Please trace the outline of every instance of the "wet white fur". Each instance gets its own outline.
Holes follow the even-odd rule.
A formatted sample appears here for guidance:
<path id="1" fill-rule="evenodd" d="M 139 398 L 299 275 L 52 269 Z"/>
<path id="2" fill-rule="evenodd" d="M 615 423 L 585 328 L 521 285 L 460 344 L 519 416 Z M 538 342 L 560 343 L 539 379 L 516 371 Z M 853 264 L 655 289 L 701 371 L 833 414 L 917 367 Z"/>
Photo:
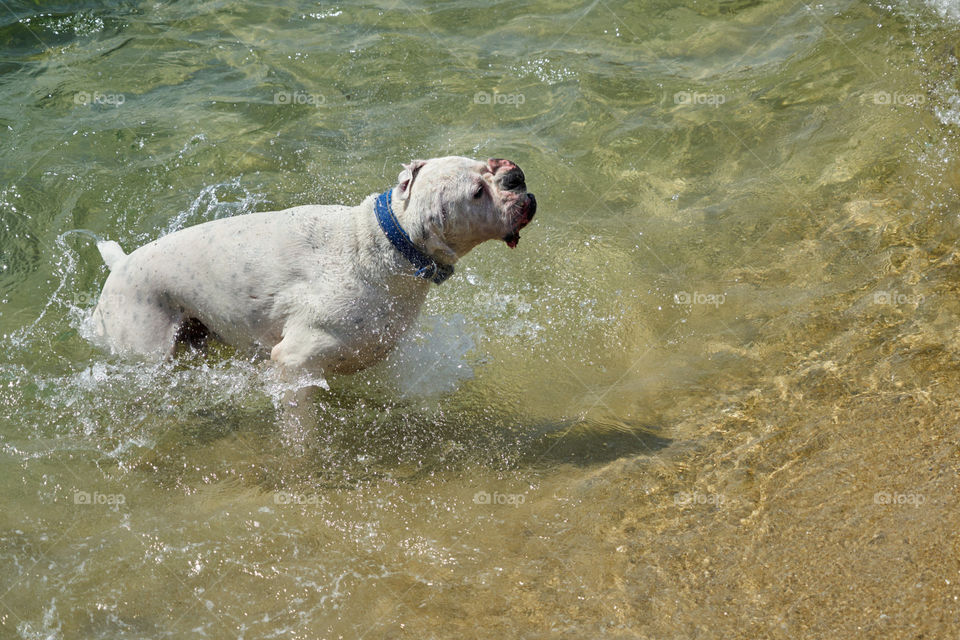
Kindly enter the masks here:
<path id="1" fill-rule="evenodd" d="M 250 214 L 208 222 L 170 234 L 125 255 L 117 243 L 108 241 L 97 244 L 111 271 L 91 320 L 94 335 L 111 351 L 162 359 L 174 353 L 177 329 L 185 318 L 197 318 L 219 339 L 240 348 L 262 349 L 284 367 L 307 369 L 321 374 L 354 372 L 382 360 L 415 319 L 432 283 L 412 276 L 414 267 L 391 245 L 377 225 L 372 195 L 356 206 L 301 206 L 281 211 Z M 505 237 L 514 227 L 510 212 L 519 194 L 498 189 L 486 163 L 467 158 L 447 157 L 407 164 L 393 192 L 393 210 L 415 244 L 443 263 L 452 264 L 482 241 Z M 480 180 L 489 186 L 486 198 L 473 198 Z"/>

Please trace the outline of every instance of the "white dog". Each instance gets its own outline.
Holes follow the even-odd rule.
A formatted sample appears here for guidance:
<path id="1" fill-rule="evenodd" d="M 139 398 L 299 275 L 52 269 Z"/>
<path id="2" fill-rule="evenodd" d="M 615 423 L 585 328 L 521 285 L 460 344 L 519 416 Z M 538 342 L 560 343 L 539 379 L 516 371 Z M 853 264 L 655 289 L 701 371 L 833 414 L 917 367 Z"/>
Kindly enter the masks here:
<path id="1" fill-rule="evenodd" d="M 201 343 L 209 336 L 236 347 L 261 349 L 286 369 L 304 369 L 321 375 L 354 372 L 381 361 L 415 320 L 431 282 L 440 284 L 452 273 L 457 260 L 483 241 L 500 238 L 513 248 L 536 211 L 536 199 L 526 189 L 524 174 L 514 163 L 500 158 L 482 162 L 462 157 L 445 157 L 406 164 L 396 186 L 378 196 L 368 196 L 359 206 L 301 206 L 282 211 L 250 214 L 208 222 L 167 235 L 126 255 L 116 242 L 98 242 L 98 248 L 111 271 L 91 320 L 96 338 L 113 352 L 159 358 L 172 356 L 179 342 Z"/>

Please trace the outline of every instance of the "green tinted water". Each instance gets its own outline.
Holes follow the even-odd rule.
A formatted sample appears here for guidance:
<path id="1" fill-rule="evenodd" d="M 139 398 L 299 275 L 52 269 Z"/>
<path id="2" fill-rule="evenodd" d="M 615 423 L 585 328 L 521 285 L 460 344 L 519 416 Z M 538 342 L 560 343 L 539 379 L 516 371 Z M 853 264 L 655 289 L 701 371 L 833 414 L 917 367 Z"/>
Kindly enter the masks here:
<path id="1" fill-rule="evenodd" d="M 960 13 L 951 3 L 694 2 L 389 3 L 356 5 L 257 3 L 7 5 L 0 14 L 0 336 L 0 627 L 3 637 L 716 637 L 953 636 L 957 629 L 957 361 L 957 133 L 960 99 L 955 80 Z M 153 368 L 112 359 L 91 347 L 78 333 L 107 273 L 89 241 L 62 232 L 86 227 L 131 249 L 161 234 L 214 218 L 308 203 L 354 203 L 393 184 L 402 161 L 449 154 L 511 158 L 523 168 L 540 209 L 515 252 L 490 242 L 463 259 L 456 277 L 431 293 L 421 324 L 386 365 L 350 378 L 335 378 L 321 401 L 323 428 L 295 443 L 277 427 L 275 382 L 263 366 L 228 352 Z"/>

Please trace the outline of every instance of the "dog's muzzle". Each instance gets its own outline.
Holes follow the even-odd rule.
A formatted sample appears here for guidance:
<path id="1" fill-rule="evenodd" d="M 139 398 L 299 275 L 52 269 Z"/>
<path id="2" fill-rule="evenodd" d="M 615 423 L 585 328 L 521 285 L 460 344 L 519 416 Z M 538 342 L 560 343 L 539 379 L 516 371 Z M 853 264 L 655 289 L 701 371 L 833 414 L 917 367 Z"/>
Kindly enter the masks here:
<path id="1" fill-rule="evenodd" d="M 520 196 L 517 203 L 513 207 L 513 230 L 502 238 L 510 248 L 516 247 L 519 241 L 519 231 L 531 221 L 536 212 L 537 205 L 535 196 L 531 193 L 526 193 L 525 177 L 521 169 L 513 162 L 505 159 L 491 158 L 488 162 L 489 169 L 494 172 L 497 185 L 500 190 L 512 192 Z"/>
<path id="2" fill-rule="evenodd" d="M 532 219 L 536 212 L 537 205 L 535 196 L 531 193 L 527 193 L 524 201 L 520 209 L 515 222 L 515 227 L 513 231 L 503 238 L 506 244 L 511 248 L 516 248 L 520 238 L 519 231 L 527 225 Z"/>

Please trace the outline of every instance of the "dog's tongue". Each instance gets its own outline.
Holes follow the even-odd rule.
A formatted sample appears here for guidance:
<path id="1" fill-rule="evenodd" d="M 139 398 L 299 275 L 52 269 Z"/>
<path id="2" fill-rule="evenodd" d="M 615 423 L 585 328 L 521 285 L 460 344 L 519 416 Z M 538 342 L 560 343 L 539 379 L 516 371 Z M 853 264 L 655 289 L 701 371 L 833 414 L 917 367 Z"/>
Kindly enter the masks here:
<path id="1" fill-rule="evenodd" d="M 518 231 L 514 231 L 503 238 L 504 242 L 511 248 L 515 248 L 519 242 L 520 236 Z"/>

